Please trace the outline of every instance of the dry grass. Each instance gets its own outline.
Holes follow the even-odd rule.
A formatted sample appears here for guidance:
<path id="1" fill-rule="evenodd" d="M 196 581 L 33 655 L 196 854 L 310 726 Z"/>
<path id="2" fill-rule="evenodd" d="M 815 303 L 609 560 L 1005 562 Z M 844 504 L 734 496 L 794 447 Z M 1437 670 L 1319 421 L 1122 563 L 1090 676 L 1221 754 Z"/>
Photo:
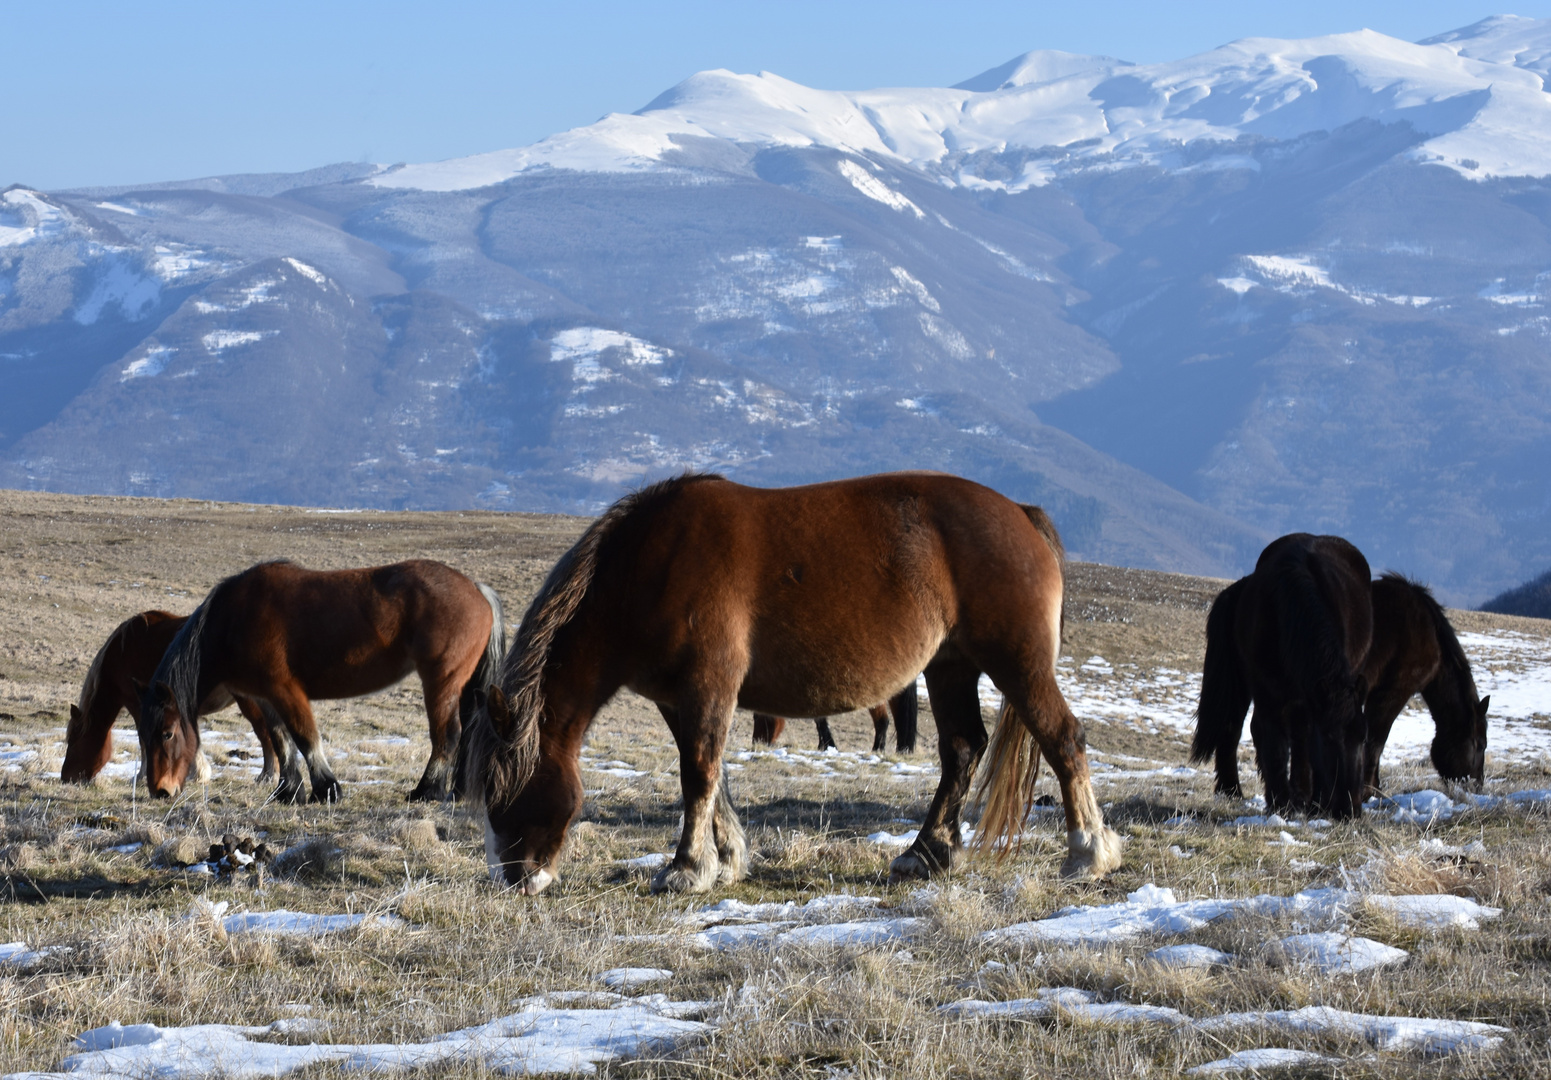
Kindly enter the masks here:
<path id="1" fill-rule="evenodd" d="M 653 709 L 627 696 L 610 705 L 592 730 L 588 761 L 626 761 L 644 777 L 583 773 L 589 796 L 555 887 L 532 901 L 500 893 L 486 882 L 479 827 L 453 807 L 404 804 L 428 752 L 424 718 L 414 683 L 372 698 L 317 707 L 347 794 L 337 806 L 276 806 L 253 785 L 228 774 L 174 806 L 131 799 L 127 779 L 68 789 L 56 781 L 65 711 L 99 639 L 125 614 L 158 603 L 185 611 L 213 580 L 259 557 L 288 554 L 317 566 L 378 562 L 426 552 L 493 582 L 516 613 L 580 522 L 477 515 L 308 515 L 294 511 L 14 496 L 0 560 L 0 611 L 15 628 L 0 648 L 0 735 L 40 753 L 19 771 L 0 772 L 0 940 L 65 948 L 28 973 L 0 974 L 0 1071 L 57 1067 L 75 1033 L 110 1022 L 261 1024 L 302 1013 L 329 1025 L 323 1041 L 417 1041 L 511 1012 L 514 1000 L 537 992 L 597 988 L 596 973 L 621 965 L 671 968 L 673 979 L 650 990 L 726 1003 L 719 1028 L 707 1042 L 601 1071 L 623 1077 L 1169 1076 L 1238 1048 L 1285 1044 L 1341 1055 L 1340 1076 L 1525 1076 L 1551 1073 L 1551 917 L 1551 829 L 1544 814 L 1475 813 L 1425 832 L 1456 846 L 1482 840 L 1484 855 L 1431 857 L 1416 846 L 1424 830 L 1373 819 L 1332 829 L 1305 848 L 1270 848 L 1271 832 L 1222 825 L 1242 810 L 1211 799 L 1209 777 L 1121 780 L 1097 788 L 1127 843 L 1125 867 L 1105 883 L 1072 885 L 1054 879 L 1065 841 L 1053 816 L 1041 817 L 1020 853 L 1000 864 L 986 859 L 925 890 L 886 885 L 888 853 L 863 837 L 921 819 L 936 779 L 858 768 L 856 777 L 830 776 L 801 756 L 753 758 L 732 775 L 755 855 L 749 880 L 709 899 L 651 897 L 647 872 L 620 867 L 619 860 L 672 849 L 678 825 L 676 755 Z M 1292 919 L 1237 918 L 1183 937 L 1236 955 L 1236 964 L 1212 971 L 1166 970 L 1144 958 L 1162 939 L 1097 949 L 1006 950 L 981 943 L 980 931 L 1044 916 L 1069 903 L 1107 903 L 1150 881 L 1189 897 L 1282 893 L 1341 882 L 1357 872 L 1388 892 L 1454 892 L 1506 910 L 1482 931 L 1422 933 L 1365 910 L 1353 930 L 1412 951 L 1402 967 L 1348 976 L 1315 976 L 1287 966 L 1270 943 L 1296 929 Z M 1233 1010 L 1329 1005 L 1366 1012 L 1485 1020 L 1513 1029 L 1499 1052 L 1429 1060 L 1316 1038 L 1098 1027 L 1068 1015 L 1041 1021 L 969 1022 L 945 1019 L 936 1006 L 966 996 L 1013 998 L 1061 984 L 1203 1016 Z M 626 940 L 673 930 L 682 911 L 719 898 L 798 900 L 838 890 L 866 894 L 928 922 L 928 933 L 900 948 L 701 952 L 670 940 Z M 1212 583 L 1084 566 L 1075 573 L 1071 652 L 1154 666 L 1198 666 L 1200 609 Z M 262 909 L 393 912 L 409 924 L 300 939 L 225 933 L 196 900 Z M 179 870 L 229 830 L 286 850 L 264 881 L 202 879 Z M 1183 759 L 1178 739 L 1094 724 L 1094 748 L 1173 764 Z M 216 761 L 237 771 L 246 724 L 232 712 L 210 720 L 224 744 Z M 865 748 L 871 724 L 861 714 L 836 721 L 842 748 Z M 1535 786 L 1539 764 L 1493 769 Z M 1396 769 L 1391 783 L 1411 787 L 1437 779 Z M 439 1068 L 429 1076 L 483 1076 L 470 1065 Z M 797 723 L 788 744 L 807 749 L 812 729 Z M 739 718 L 733 749 L 748 746 L 749 720 Z M 925 751 L 935 752 L 929 715 L 923 717 Z"/>

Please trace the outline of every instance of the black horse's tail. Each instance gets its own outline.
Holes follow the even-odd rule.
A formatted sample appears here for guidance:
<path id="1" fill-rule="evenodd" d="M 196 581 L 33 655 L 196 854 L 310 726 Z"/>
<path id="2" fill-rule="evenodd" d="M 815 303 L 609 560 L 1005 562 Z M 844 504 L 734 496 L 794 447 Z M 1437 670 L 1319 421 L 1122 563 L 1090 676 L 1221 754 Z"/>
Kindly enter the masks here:
<path id="1" fill-rule="evenodd" d="M 895 726 L 896 750 L 900 753 L 913 753 L 916 748 L 918 729 L 919 700 L 916 683 L 913 679 L 908 686 L 889 700 L 889 709 Z"/>
<path id="2" fill-rule="evenodd" d="M 1238 607 L 1247 579 L 1241 579 L 1222 591 L 1214 601 L 1208 616 L 1206 630 L 1207 639 L 1200 697 L 1196 711 L 1196 728 L 1190 751 L 1190 761 L 1198 764 L 1216 755 L 1218 770 L 1217 791 L 1238 796 L 1237 765 L 1237 748 L 1242 735 L 1244 719 L 1251 702 L 1251 693 L 1235 636 L 1235 623 Z M 1231 772 L 1224 767 L 1231 762 Z"/>
<path id="3" fill-rule="evenodd" d="M 492 624 L 486 648 L 473 672 L 461 691 L 459 703 L 460 728 L 466 730 L 472 722 L 475 710 L 480 699 L 497 680 L 506 649 L 506 628 L 502 603 L 493 589 L 483 583 L 475 583 L 491 608 Z M 452 788 L 454 797 L 461 798 L 465 789 L 467 740 L 460 738 L 456 759 Z"/>

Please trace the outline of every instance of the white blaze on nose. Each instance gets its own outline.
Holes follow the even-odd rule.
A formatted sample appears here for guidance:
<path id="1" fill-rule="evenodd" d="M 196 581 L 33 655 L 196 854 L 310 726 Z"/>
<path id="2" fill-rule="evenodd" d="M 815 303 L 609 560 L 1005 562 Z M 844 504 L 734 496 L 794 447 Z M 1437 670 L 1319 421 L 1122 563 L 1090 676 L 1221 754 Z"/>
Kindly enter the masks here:
<path id="1" fill-rule="evenodd" d="M 487 814 L 485 822 L 485 850 L 489 875 L 493 883 L 504 888 L 508 884 L 504 863 L 500 855 L 500 843 L 490 824 Z"/>

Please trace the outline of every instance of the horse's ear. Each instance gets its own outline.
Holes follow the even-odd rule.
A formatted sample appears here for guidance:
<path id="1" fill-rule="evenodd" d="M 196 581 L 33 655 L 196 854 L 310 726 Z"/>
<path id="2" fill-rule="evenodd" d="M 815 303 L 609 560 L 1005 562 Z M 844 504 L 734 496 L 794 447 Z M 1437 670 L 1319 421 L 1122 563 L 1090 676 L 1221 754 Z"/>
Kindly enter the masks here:
<path id="1" fill-rule="evenodd" d="M 71 723 L 79 723 L 83 715 L 77 704 L 70 704 L 70 719 Z"/>
<path id="2" fill-rule="evenodd" d="M 164 681 L 157 681 L 153 687 L 156 700 L 161 703 L 168 704 L 172 703 L 175 699 L 173 691 L 169 684 Z"/>
<path id="3" fill-rule="evenodd" d="M 513 719 L 505 693 L 497 684 L 489 688 L 487 699 L 487 713 L 495 732 L 503 738 L 510 737 L 513 725 Z"/>
<path id="4" fill-rule="evenodd" d="M 1480 699 L 1478 706 L 1478 714 L 1483 717 L 1486 716 L 1491 696 L 1490 694 Z"/>
<path id="5" fill-rule="evenodd" d="M 488 696 L 485 690 L 481 688 L 476 688 L 471 693 L 471 703 L 472 711 L 476 713 L 487 708 Z"/>
<path id="6" fill-rule="evenodd" d="M 147 683 L 135 677 L 131 676 L 131 684 L 137 696 L 143 697 L 148 689 Z"/>

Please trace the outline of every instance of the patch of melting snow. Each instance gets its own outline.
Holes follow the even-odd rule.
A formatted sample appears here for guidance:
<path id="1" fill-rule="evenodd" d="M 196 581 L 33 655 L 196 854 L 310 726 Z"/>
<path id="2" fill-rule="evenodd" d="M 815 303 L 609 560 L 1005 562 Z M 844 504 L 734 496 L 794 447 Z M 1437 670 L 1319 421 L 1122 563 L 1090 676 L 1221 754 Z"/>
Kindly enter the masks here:
<path id="1" fill-rule="evenodd" d="M 68 946 L 47 946 L 32 950 L 24 942 L 0 943 L 0 967 L 29 972 L 51 956 L 68 954 L 73 950 Z"/>
<path id="2" fill-rule="evenodd" d="M 306 936 L 314 936 L 343 931 L 360 926 L 403 927 L 408 925 L 402 918 L 391 914 L 359 913 L 324 915 L 290 911 L 282 908 L 264 912 L 242 912 L 226 916 L 230 901 L 211 902 L 202 898 L 195 901 L 186 918 L 218 920 L 227 934 L 249 933 Z"/>
<path id="3" fill-rule="evenodd" d="M 15 1074 L 28 1077 L 110 1078 L 153 1075 L 162 1080 L 232 1076 L 278 1076 L 320 1064 L 334 1064 L 347 1071 L 395 1073 L 442 1064 L 478 1064 L 490 1070 L 517 1074 L 592 1073 L 598 1064 L 637 1056 L 710 1034 L 713 1024 L 681 1017 L 706 1014 L 712 1006 L 704 1002 L 670 1002 L 662 994 L 630 999 L 610 994 L 611 1006 L 600 1008 L 551 1007 L 529 998 L 519 1012 L 420 1043 L 290 1045 L 253 1040 L 264 1036 L 289 1034 L 276 1026 L 294 1022 L 286 1019 L 265 1027 L 215 1025 L 163 1028 L 149 1024 L 123 1026 L 117 1023 L 80 1034 L 58 1073 Z"/>
<path id="4" fill-rule="evenodd" d="M 1339 1063 L 1339 1059 L 1309 1051 L 1281 1048 L 1261 1048 L 1236 1052 L 1225 1058 L 1212 1061 L 1186 1070 L 1186 1075 L 1202 1075 L 1225 1072 L 1256 1071 Z"/>
<path id="5" fill-rule="evenodd" d="M 987 931 L 978 936 L 981 942 L 1010 948 L 1039 943 L 1094 946 L 1129 941 L 1148 934 L 1175 935 L 1197 930 L 1221 918 L 1243 914 L 1269 916 L 1294 916 L 1310 924 L 1344 925 L 1348 914 L 1360 903 L 1378 904 L 1404 925 L 1422 928 L 1450 925 L 1467 926 L 1469 920 L 1492 919 L 1502 912 L 1458 897 L 1364 895 L 1352 890 L 1332 887 L 1305 890 L 1289 897 L 1264 894 L 1249 898 L 1178 900 L 1172 890 L 1149 883 L 1129 894 L 1125 901 L 1106 905 L 1064 907 L 1048 918 Z"/>
<path id="6" fill-rule="evenodd" d="M 1382 1051 L 1420 1051 L 1427 1054 L 1442 1054 L 1467 1049 L 1490 1049 L 1498 1046 L 1509 1028 L 1477 1022 L 1408 1017 L 1376 1016 L 1348 1012 L 1325 1006 L 1312 1006 L 1292 1011 L 1265 1011 L 1232 1013 L 1197 1021 L 1194 1025 L 1200 1030 L 1212 1033 L 1251 1028 L 1262 1028 L 1332 1037 L 1360 1038 Z"/>
<path id="7" fill-rule="evenodd" d="M 1315 968 L 1327 974 L 1356 972 L 1399 963 L 1409 958 L 1409 952 L 1367 938 L 1350 936 L 1336 932 L 1322 932 L 1289 936 L 1278 943 L 1282 951 L 1293 962 Z"/>
<path id="8" fill-rule="evenodd" d="M 664 980 L 672 977 L 673 972 L 668 969 L 637 967 L 623 967 L 607 970 L 595 976 L 596 980 L 613 989 L 634 987 Z"/>
<path id="9" fill-rule="evenodd" d="M 1182 944 L 1163 947 L 1148 953 L 1147 958 L 1167 968 L 1206 968 L 1229 965 L 1235 962 L 1235 956 L 1201 944 Z"/>
<path id="10" fill-rule="evenodd" d="M 1462 1050 L 1483 1050 L 1498 1047 L 1509 1028 L 1477 1022 L 1409 1017 L 1373 1016 L 1317 1006 L 1291 1011 L 1240 1012 L 1194 1020 L 1171 1008 L 1113 1002 L 1099 1003 L 1095 993 L 1069 987 L 1041 988 L 1034 997 L 997 1002 L 967 998 L 940 1006 L 937 1011 L 959 1019 L 1022 1019 L 1048 1017 L 1060 1011 L 1070 1016 L 1105 1025 L 1140 1023 L 1176 1027 L 1188 1026 L 1207 1033 L 1263 1028 L 1328 1037 L 1360 1038 L 1382 1051 L 1420 1051 L 1426 1054 L 1444 1054 Z"/>
<path id="11" fill-rule="evenodd" d="M 634 858 L 618 860 L 617 864 L 628 868 L 643 869 L 651 869 L 663 866 L 670 860 L 671 856 L 663 853 L 654 853 Z"/>

